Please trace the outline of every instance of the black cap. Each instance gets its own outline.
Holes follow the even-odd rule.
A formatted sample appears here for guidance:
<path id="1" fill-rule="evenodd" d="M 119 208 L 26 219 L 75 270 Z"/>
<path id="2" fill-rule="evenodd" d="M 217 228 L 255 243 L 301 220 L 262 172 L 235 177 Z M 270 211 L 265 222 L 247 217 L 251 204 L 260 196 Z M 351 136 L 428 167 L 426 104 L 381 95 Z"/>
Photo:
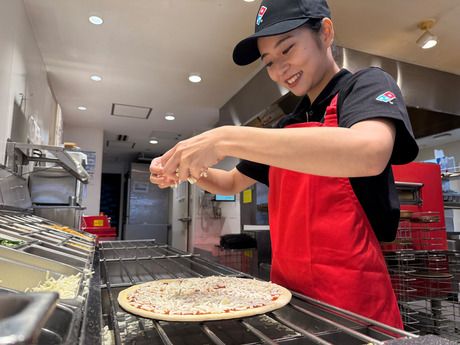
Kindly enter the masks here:
<path id="1" fill-rule="evenodd" d="M 259 58 L 260 54 L 257 45 L 257 38 L 282 34 L 295 29 L 306 23 L 311 19 L 320 19 L 326 17 L 330 18 L 330 11 L 326 0 L 263 0 L 260 7 L 255 20 L 255 33 L 238 43 L 235 47 L 233 53 L 233 59 L 236 64 L 241 65 L 246 65 L 253 62 Z"/>

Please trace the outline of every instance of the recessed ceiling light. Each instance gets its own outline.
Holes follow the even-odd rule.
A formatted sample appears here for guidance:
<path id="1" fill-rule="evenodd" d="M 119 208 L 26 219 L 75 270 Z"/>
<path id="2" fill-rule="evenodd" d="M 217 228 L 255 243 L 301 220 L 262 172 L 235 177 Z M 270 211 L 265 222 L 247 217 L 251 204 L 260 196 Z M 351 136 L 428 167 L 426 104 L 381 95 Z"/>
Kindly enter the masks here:
<path id="1" fill-rule="evenodd" d="M 159 141 L 155 138 L 151 138 L 149 141 L 150 144 L 158 144 Z"/>
<path id="2" fill-rule="evenodd" d="M 190 74 L 188 78 L 190 82 L 194 83 L 198 83 L 202 81 L 202 79 L 200 75 L 196 73 L 192 73 L 194 74 Z"/>
<path id="3" fill-rule="evenodd" d="M 90 78 L 91 80 L 96 81 L 97 81 L 97 82 L 102 80 L 102 77 L 98 75 L 91 75 Z"/>
<path id="4" fill-rule="evenodd" d="M 254 2 L 256 0 L 243 0 L 246 2 Z"/>
<path id="5" fill-rule="evenodd" d="M 86 111 L 87 109 L 87 107 L 83 106 L 78 106 L 77 109 L 81 111 Z"/>
<path id="6" fill-rule="evenodd" d="M 90 16 L 89 19 L 90 23 L 94 24 L 95 25 L 100 25 L 104 23 L 102 22 L 104 22 L 102 18 L 98 16 Z"/>
<path id="7" fill-rule="evenodd" d="M 166 113 L 165 115 L 165 119 L 169 121 L 175 120 L 175 117 L 173 113 Z"/>

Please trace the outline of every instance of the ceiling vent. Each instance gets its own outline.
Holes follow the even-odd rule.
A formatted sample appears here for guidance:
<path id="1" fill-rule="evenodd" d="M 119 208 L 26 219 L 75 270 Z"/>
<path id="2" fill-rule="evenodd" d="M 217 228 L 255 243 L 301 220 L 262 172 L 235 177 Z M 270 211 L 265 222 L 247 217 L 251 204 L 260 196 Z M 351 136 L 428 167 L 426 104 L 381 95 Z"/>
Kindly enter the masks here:
<path id="1" fill-rule="evenodd" d="M 110 140 L 106 140 L 106 147 L 108 148 L 129 149 L 133 149 L 137 143 L 128 141 Z"/>
<path id="2" fill-rule="evenodd" d="M 137 158 L 138 161 L 143 162 L 151 162 L 154 158 L 160 156 L 157 154 L 144 152 L 140 152 Z"/>
<path id="3" fill-rule="evenodd" d="M 158 139 L 169 140 L 174 140 L 176 141 L 186 139 L 179 133 L 163 131 L 157 131 L 155 130 L 151 132 L 149 137 L 151 138 L 153 137 Z"/>
<path id="4" fill-rule="evenodd" d="M 113 102 L 111 111 L 111 115 L 119 117 L 135 118 L 140 119 L 148 119 L 152 111 L 152 107 L 147 107 L 130 105 L 114 103 Z"/>

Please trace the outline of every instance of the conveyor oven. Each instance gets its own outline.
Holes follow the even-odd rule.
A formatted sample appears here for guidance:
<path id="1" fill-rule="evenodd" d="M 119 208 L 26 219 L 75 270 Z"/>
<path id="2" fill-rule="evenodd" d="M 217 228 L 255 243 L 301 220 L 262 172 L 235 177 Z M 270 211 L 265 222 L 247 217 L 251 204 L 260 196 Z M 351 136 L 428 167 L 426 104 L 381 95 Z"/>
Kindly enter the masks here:
<path id="1" fill-rule="evenodd" d="M 69 248 L 70 244 L 83 236 L 92 236 L 74 230 L 25 212 L 0 210 L 0 230 L 11 248 L 0 245 L 0 344 L 74 345 L 123 344 L 279 344 L 417 344 L 421 337 L 386 326 L 373 321 L 295 293 L 291 302 L 281 309 L 262 315 L 240 319 L 194 323 L 166 322 L 142 318 L 126 312 L 118 306 L 117 297 L 120 291 L 132 285 L 157 279 L 219 275 L 254 279 L 246 274 L 202 258 L 196 254 L 186 253 L 165 245 L 158 244 L 153 240 L 115 241 L 87 244 L 90 250 Z M 57 279 L 61 276 L 71 277 L 76 275 L 74 295 L 57 298 L 55 293 L 25 292 L 51 277 Z M 450 343 L 436 337 L 436 345 Z M 3 327 L 10 324 L 16 319 L 15 328 Z"/>
<path id="2" fill-rule="evenodd" d="M 147 319 L 130 314 L 119 307 L 117 297 L 120 291 L 132 285 L 153 280 L 162 279 L 209 276 L 213 275 L 234 276 L 252 279 L 249 275 L 201 258 L 197 255 L 183 252 L 166 245 L 158 245 L 153 241 L 138 240 L 134 241 L 119 241 L 101 242 L 100 247 L 101 290 L 104 333 L 105 341 L 119 345 L 124 344 L 269 344 L 382 344 L 398 337 L 409 339 L 417 336 L 398 330 L 295 293 L 291 302 L 286 306 L 278 310 L 261 315 L 242 319 L 194 323 L 166 322 Z"/>

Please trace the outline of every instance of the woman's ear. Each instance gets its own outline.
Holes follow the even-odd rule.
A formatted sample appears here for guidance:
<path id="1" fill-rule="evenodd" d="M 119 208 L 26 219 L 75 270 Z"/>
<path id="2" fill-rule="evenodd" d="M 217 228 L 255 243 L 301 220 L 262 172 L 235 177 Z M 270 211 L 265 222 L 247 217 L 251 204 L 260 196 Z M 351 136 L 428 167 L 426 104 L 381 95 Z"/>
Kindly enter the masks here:
<path id="1" fill-rule="evenodd" d="M 322 22 L 321 31 L 321 38 L 326 48 L 328 48 L 332 46 L 334 39 L 334 31 L 333 24 L 331 20 L 332 19 L 325 17 L 327 18 L 323 18 Z"/>

